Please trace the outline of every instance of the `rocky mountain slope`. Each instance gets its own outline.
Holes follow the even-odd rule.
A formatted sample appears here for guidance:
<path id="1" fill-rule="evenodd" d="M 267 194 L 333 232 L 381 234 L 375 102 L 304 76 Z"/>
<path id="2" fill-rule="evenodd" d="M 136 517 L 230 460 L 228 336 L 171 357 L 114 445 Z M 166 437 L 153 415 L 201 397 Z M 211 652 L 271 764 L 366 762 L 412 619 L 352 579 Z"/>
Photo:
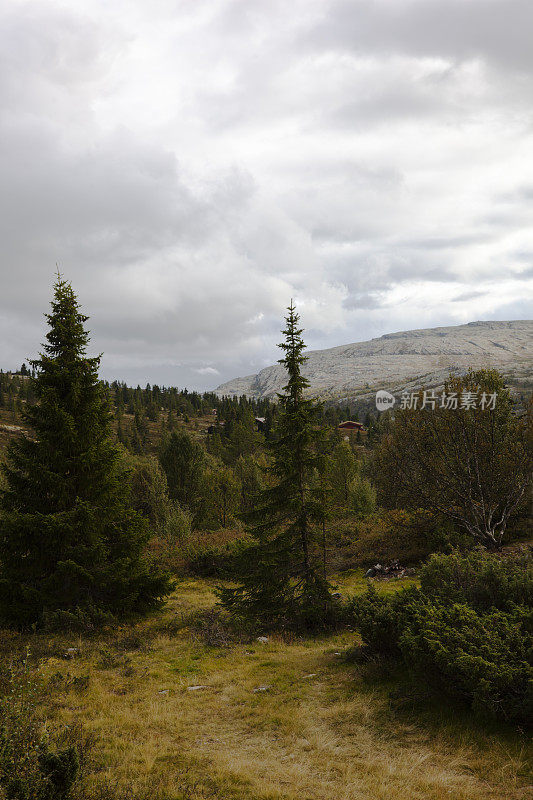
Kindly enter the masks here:
<path id="1" fill-rule="evenodd" d="M 310 382 L 310 393 L 324 401 L 337 402 L 342 401 L 368 403 L 378 389 L 385 389 L 394 394 L 422 387 L 440 387 L 451 371 L 463 372 L 468 368 L 494 367 L 502 371 L 511 387 L 519 391 L 533 388 L 533 320 L 481 321 L 455 326 L 415 330 L 388 334 L 369 341 L 343 345 L 328 349 L 307 352 L 308 360 L 302 370 Z M 284 384 L 286 374 L 279 364 L 262 369 L 258 374 L 235 379 L 221 385 L 216 390 L 219 395 L 245 394 L 255 398 L 274 397 Z"/>

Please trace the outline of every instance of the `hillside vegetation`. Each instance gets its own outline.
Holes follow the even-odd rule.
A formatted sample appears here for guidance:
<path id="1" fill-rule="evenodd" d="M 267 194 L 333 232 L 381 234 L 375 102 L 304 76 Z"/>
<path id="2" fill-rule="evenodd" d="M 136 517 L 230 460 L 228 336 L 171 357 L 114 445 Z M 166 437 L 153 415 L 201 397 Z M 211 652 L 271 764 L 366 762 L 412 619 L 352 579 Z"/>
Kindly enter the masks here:
<path id="1" fill-rule="evenodd" d="M 286 382 L 276 404 L 267 398 L 221 397 L 158 386 L 134 387 L 98 380 L 98 358 L 87 357 L 85 322 L 70 284 L 58 277 L 46 341 L 39 359 L 15 373 L 0 373 L 0 800 L 331 800 L 378 800 L 394 796 L 401 800 L 523 800 L 533 784 L 527 727 L 533 715 L 531 616 L 533 593 L 530 529 L 533 405 L 517 401 L 496 369 L 471 369 L 447 378 L 442 389 L 451 402 L 428 402 L 428 391 L 413 392 L 414 406 L 364 418 L 349 434 L 338 422 L 357 415 L 353 407 L 319 406 L 309 398 L 304 339 L 291 302 L 281 345 Z"/>

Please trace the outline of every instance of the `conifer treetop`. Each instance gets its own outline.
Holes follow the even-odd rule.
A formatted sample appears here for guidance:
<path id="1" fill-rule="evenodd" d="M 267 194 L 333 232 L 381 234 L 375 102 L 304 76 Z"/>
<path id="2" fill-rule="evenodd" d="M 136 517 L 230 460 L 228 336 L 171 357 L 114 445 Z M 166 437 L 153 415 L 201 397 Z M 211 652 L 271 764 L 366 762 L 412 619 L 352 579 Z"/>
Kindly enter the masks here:
<path id="1" fill-rule="evenodd" d="M 42 369 L 45 362 L 58 359 L 64 364 L 81 358 L 87 361 L 93 369 L 99 367 L 100 357 L 87 358 L 86 353 L 90 335 L 84 326 L 89 317 L 80 312 L 80 305 L 70 283 L 58 273 L 54 288 L 54 296 L 51 302 L 52 311 L 44 315 L 50 328 L 46 334 L 46 340 L 42 345 L 44 352 L 40 353 L 40 359 L 30 361 L 35 369 Z"/>
<path id="2" fill-rule="evenodd" d="M 302 338 L 303 328 L 298 327 L 300 318 L 296 311 L 292 298 L 289 307 L 287 307 L 286 326 L 282 332 L 286 340 L 277 346 L 285 352 L 285 357 L 277 361 L 286 368 L 289 378 L 288 383 L 283 387 L 284 395 L 278 394 L 279 399 L 297 405 L 301 400 L 304 390 L 309 386 L 309 382 L 301 373 L 301 367 L 308 359 L 303 353 L 306 345 Z"/>

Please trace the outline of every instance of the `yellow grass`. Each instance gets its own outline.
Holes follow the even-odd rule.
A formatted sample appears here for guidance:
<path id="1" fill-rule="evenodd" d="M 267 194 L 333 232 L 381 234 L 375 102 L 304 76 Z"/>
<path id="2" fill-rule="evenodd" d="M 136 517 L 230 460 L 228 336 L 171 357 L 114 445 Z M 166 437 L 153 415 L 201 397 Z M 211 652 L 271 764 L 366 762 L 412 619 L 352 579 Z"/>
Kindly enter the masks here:
<path id="1" fill-rule="evenodd" d="M 55 653 L 40 660 L 44 679 L 56 678 L 48 696 L 47 715 L 56 722 L 71 723 L 77 719 L 98 736 L 97 755 L 103 767 L 94 777 L 95 784 L 107 780 L 154 798 L 219 798 L 225 800 L 427 800 L 517 800 L 528 796 L 527 755 L 522 738 L 511 733 L 488 733 L 459 715 L 430 724 L 392 712 L 383 689 L 370 690 L 357 674 L 357 668 L 336 655 L 354 642 L 354 634 L 346 633 L 327 638 L 286 642 L 271 636 L 268 643 L 236 644 L 226 648 L 209 648 L 179 622 L 180 616 L 214 604 L 212 587 L 207 581 L 191 580 L 180 585 L 163 612 L 149 620 L 114 634 L 115 641 L 135 630 L 147 644 L 140 649 L 120 650 L 110 638 L 34 639 L 34 646 Z M 57 674 L 74 676 L 91 675 L 85 692 L 62 688 Z M 78 647 L 81 653 L 68 662 L 61 657 L 67 646 Z M 166 622 L 177 619 L 174 634 L 162 634 Z M 357 575 L 348 579 L 355 587 Z M 205 688 L 189 690 L 196 684 Z"/>

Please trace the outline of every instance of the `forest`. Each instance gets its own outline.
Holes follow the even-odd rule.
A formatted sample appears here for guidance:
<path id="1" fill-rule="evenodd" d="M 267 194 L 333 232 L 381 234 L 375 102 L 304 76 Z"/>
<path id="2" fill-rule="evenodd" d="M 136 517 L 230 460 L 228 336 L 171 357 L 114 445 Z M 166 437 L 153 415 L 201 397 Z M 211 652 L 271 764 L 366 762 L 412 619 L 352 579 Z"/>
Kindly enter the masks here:
<path id="1" fill-rule="evenodd" d="M 533 717 L 531 507 L 533 412 L 532 399 L 512 397 L 501 374 L 490 368 L 450 374 L 443 392 L 470 402 L 417 406 L 358 416 L 357 407 L 316 404 L 302 371 L 306 346 L 297 311 L 291 300 L 280 336 L 280 360 L 288 379 L 276 402 L 146 384 L 144 388 L 99 379 L 100 357 L 89 356 L 88 321 L 69 282 L 58 276 L 47 321 L 48 331 L 38 359 L 0 376 L 0 797 L 12 800 L 185 800 L 189 798 L 386 798 L 393 790 L 398 798 L 525 798 L 531 786 L 527 729 Z M 495 402 L 476 404 L 472 398 L 484 395 Z"/>

